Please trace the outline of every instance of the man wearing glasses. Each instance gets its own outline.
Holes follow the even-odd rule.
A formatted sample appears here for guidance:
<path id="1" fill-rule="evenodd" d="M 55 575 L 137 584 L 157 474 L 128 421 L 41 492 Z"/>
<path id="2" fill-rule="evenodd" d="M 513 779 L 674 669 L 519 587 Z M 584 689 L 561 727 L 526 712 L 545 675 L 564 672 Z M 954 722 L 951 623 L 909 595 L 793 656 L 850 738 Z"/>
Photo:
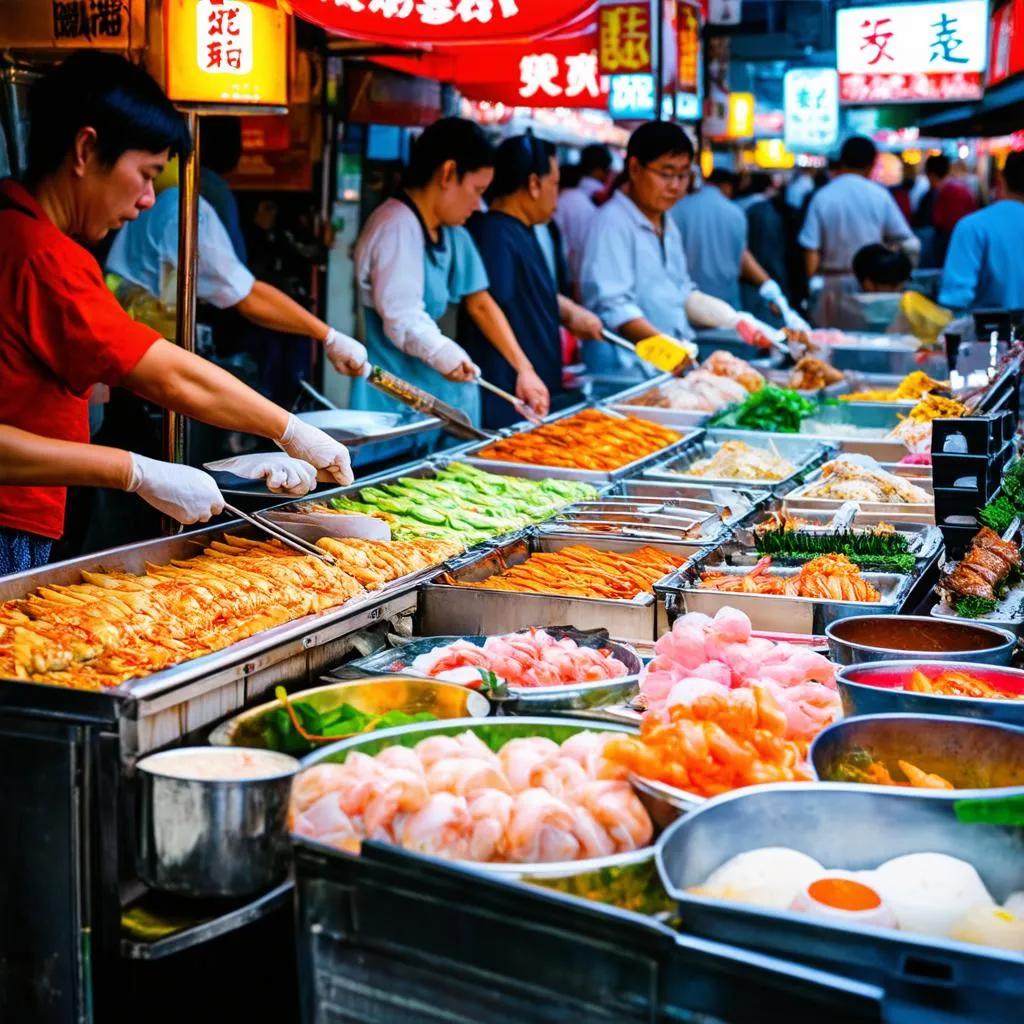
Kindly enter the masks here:
<path id="1" fill-rule="evenodd" d="M 666 122 L 647 122 L 634 132 L 627 147 L 625 183 L 599 211 L 589 235 L 581 269 L 583 304 L 599 316 L 606 327 L 633 342 L 661 334 L 682 340 L 693 339 L 695 328 L 737 328 L 743 321 L 754 344 L 767 345 L 774 330 L 713 296 L 697 291 L 689 273 L 679 227 L 666 214 L 685 195 L 692 172 L 694 148 L 681 126 Z M 586 346 L 587 364 L 596 372 L 638 375 L 637 362 L 627 354 L 620 362 L 617 348 Z"/>

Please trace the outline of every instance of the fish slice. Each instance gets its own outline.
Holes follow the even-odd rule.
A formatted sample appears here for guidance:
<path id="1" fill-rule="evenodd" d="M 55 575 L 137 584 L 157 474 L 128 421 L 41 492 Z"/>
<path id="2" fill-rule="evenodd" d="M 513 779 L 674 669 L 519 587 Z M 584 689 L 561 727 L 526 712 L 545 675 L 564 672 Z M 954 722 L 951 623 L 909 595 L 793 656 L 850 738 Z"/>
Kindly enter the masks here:
<path id="1" fill-rule="evenodd" d="M 258 529 L 304 555 L 312 555 L 329 565 L 337 565 L 337 561 L 334 556 L 284 529 L 261 518 L 257 514 L 251 515 L 229 504 L 224 504 L 224 510 L 230 514 L 247 522 Z"/>
<path id="2" fill-rule="evenodd" d="M 606 329 L 602 333 L 604 340 L 637 356 L 663 372 L 673 372 L 687 362 L 696 362 L 697 356 L 696 346 L 678 341 L 665 335 L 657 335 L 642 340 L 635 345 L 619 335 Z"/>

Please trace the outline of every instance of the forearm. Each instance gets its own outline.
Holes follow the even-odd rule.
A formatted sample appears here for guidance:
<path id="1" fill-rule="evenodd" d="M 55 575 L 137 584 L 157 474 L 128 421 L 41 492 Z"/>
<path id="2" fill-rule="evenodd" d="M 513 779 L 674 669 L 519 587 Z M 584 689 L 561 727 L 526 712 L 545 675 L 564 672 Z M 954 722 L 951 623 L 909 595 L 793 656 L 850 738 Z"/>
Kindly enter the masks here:
<path id="1" fill-rule="evenodd" d="M 244 384 L 231 374 L 209 362 L 166 341 L 157 341 L 122 383 L 130 390 L 147 400 L 173 411 L 186 415 L 215 427 L 249 433 L 276 440 L 284 433 L 288 418 L 288 413 Z"/>
<path id="2" fill-rule="evenodd" d="M 758 288 L 770 279 L 770 275 L 766 272 L 748 249 L 744 249 L 741 257 L 740 268 L 740 279 Z"/>
<path id="3" fill-rule="evenodd" d="M 805 250 L 804 255 L 805 270 L 808 278 L 812 278 L 819 273 L 821 262 L 820 251 L 816 250 Z"/>
<path id="4" fill-rule="evenodd" d="M 47 438 L 6 425 L 0 425 L 0 483 L 7 485 L 72 486 L 93 486 L 125 490 L 132 478 L 131 458 L 128 452 L 113 448 Z"/>
<path id="5" fill-rule="evenodd" d="M 618 326 L 615 332 L 634 344 L 646 339 L 662 334 L 660 330 L 645 318 L 636 318 Z"/>
<path id="6" fill-rule="evenodd" d="M 464 301 L 467 311 L 477 326 L 489 341 L 501 354 L 518 374 L 532 369 L 532 364 L 520 346 L 504 313 L 489 293 L 485 291 L 468 296 Z"/>
<path id="7" fill-rule="evenodd" d="M 738 312 L 727 303 L 713 296 L 694 290 L 688 295 L 685 302 L 684 309 L 688 320 L 692 326 L 704 328 L 729 328 L 734 326 L 738 318 Z"/>
<path id="8" fill-rule="evenodd" d="M 577 308 L 577 304 L 565 296 L 558 294 L 558 300 L 559 320 L 563 326 L 568 326 Z"/>
<path id="9" fill-rule="evenodd" d="M 286 333 L 308 336 L 322 342 L 327 337 L 328 325 L 315 316 L 280 290 L 267 283 L 257 280 L 248 296 L 233 307 L 250 321 L 260 326 Z"/>

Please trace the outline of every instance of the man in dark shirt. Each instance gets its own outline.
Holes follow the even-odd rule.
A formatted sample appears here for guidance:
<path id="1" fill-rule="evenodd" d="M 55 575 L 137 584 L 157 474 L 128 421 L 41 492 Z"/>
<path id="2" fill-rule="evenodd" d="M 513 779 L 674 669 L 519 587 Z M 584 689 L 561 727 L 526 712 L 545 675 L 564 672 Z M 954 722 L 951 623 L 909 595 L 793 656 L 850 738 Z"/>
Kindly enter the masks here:
<path id="1" fill-rule="evenodd" d="M 563 390 L 559 327 L 563 325 L 579 338 L 599 340 L 603 328 L 598 317 L 559 293 L 533 228 L 550 221 L 557 205 L 559 172 L 553 146 L 528 134 L 506 139 L 497 150 L 494 181 L 487 195 L 488 213 L 475 215 L 467 225 L 485 265 L 492 295 L 503 311 L 523 349 L 551 394 L 553 410 L 567 398 Z M 515 376 L 508 364 L 471 323 L 464 323 L 459 339 L 487 380 L 509 391 L 514 391 Z M 491 429 L 509 425 L 519 418 L 512 406 L 487 392 L 482 393 L 482 424 Z"/>

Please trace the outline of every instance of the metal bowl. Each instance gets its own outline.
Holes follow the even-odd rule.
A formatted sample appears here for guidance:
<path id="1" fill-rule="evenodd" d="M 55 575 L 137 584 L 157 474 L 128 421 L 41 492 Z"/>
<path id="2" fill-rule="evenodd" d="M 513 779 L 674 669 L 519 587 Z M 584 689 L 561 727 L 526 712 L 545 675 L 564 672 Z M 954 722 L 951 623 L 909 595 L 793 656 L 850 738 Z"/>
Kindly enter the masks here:
<path id="1" fill-rule="evenodd" d="M 846 618 L 832 623 L 825 629 L 831 659 L 843 666 L 873 662 L 940 659 L 991 665 L 1009 665 L 1016 643 L 1016 637 L 1008 631 L 979 622 L 941 620 L 930 616 L 885 616 L 866 615 Z M 907 647 L 870 643 L 873 633 L 880 629 L 905 631 Z"/>
<path id="2" fill-rule="evenodd" d="M 364 714 L 374 715 L 396 710 L 411 714 L 427 712 L 439 719 L 486 717 L 490 712 L 490 704 L 481 693 L 461 685 L 413 676 L 392 675 L 364 680 L 335 683 L 290 694 L 289 700 L 306 702 L 319 712 L 327 712 L 348 703 Z M 216 746 L 236 746 L 272 749 L 273 734 L 268 728 L 266 717 L 281 708 L 280 701 L 274 700 L 244 712 L 224 722 L 210 734 L 209 742 Z"/>
<path id="3" fill-rule="evenodd" d="M 199 747 L 173 749 L 150 755 L 137 763 L 139 814 L 135 863 L 140 877 L 149 887 L 191 897 L 242 897 L 269 890 L 287 875 L 290 857 L 287 817 L 292 778 L 300 763 L 286 754 L 266 752 L 260 756 L 276 758 L 281 764 L 276 774 L 247 779 L 190 777 L 181 769 L 165 775 L 166 762 L 192 752 L 206 760 L 237 762 L 240 751 L 225 748 Z"/>
<path id="4" fill-rule="evenodd" d="M 998 788 L 1002 795 L 1009 795 L 1008 790 L 1024 795 L 1024 728 L 941 715 L 889 714 L 847 719 L 828 727 L 815 738 L 810 749 L 810 762 L 821 781 L 863 783 L 849 769 L 865 755 L 888 770 L 895 780 L 904 779 L 897 761 L 908 762 L 923 771 L 944 777 L 963 797 L 995 795 L 987 791 Z"/>
<path id="5" fill-rule="evenodd" d="M 667 908 L 666 899 L 654 866 L 654 844 L 643 849 L 606 857 L 548 864 L 466 863 L 468 867 L 505 879 L 515 879 L 631 909 L 651 913 Z M 388 746 L 401 745 L 412 747 L 422 740 L 435 735 L 457 735 L 468 730 L 474 732 L 494 751 L 514 738 L 540 736 L 562 743 L 571 736 L 584 731 L 635 734 L 636 730 L 625 725 L 567 718 L 514 717 L 481 720 L 467 719 L 442 723 L 419 723 L 344 740 L 308 756 L 302 762 L 303 769 L 325 762 L 343 762 L 350 752 L 356 751 L 372 756 Z"/>
<path id="6" fill-rule="evenodd" d="M 837 675 L 837 683 L 847 717 L 899 713 L 912 713 L 963 717 L 1003 723 L 1024 728 L 1024 699 L 981 699 L 918 693 L 903 689 L 916 669 L 932 677 L 945 669 L 967 672 L 998 688 L 1024 695 L 1024 671 L 1004 667 L 986 666 L 960 661 L 923 661 L 890 661 L 844 667 Z"/>

